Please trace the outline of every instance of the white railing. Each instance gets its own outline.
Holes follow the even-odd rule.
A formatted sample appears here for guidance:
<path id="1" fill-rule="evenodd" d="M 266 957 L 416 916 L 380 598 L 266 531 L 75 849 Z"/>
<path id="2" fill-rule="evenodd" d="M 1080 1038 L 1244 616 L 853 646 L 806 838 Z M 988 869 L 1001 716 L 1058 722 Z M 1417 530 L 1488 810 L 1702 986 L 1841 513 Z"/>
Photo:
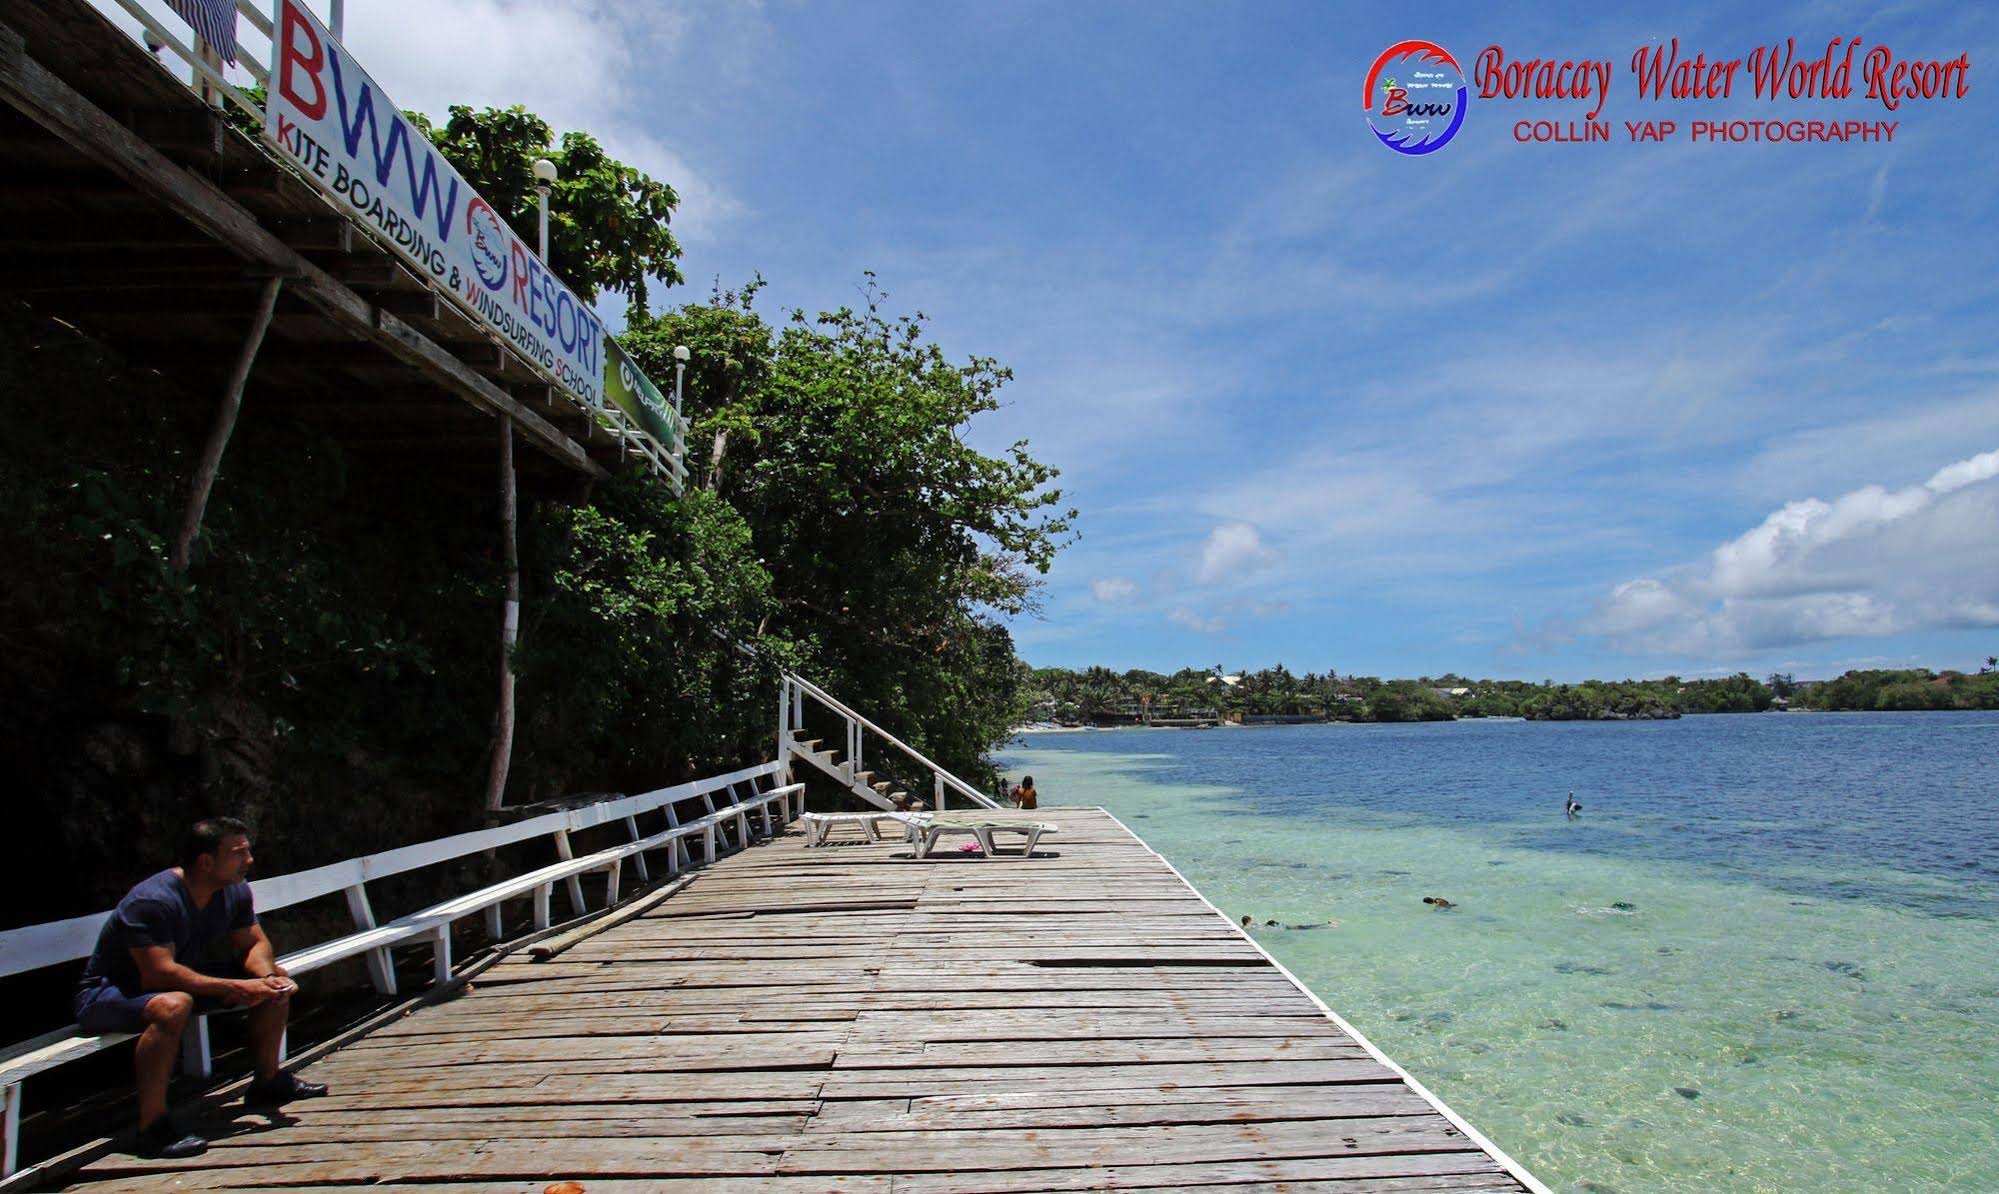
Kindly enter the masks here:
<path id="1" fill-rule="evenodd" d="M 222 59 L 201 38 L 194 36 L 192 46 L 182 41 L 170 27 L 136 0 L 112 0 L 115 4 L 141 26 L 150 42 L 165 51 L 170 51 L 192 70 L 190 86 L 216 107 L 226 100 L 253 116 L 262 120 L 263 110 L 224 77 Z M 247 0 L 235 0 L 238 13 L 248 19 L 252 27 L 268 39 L 273 35 L 271 19 Z M 268 86 L 269 70 L 239 43 L 236 54 L 237 63 L 257 84 Z"/>
<path id="2" fill-rule="evenodd" d="M 621 409 L 606 399 L 599 411 L 599 421 L 620 443 L 626 454 L 641 459 L 653 474 L 665 478 L 677 495 L 684 491 L 687 473 L 685 462 L 685 434 L 683 424 L 669 412 L 668 417 L 673 420 L 673 442 L 669 445 L 662 444 Z"/>
<path id="3" fill-rule="evenodd" d="M 1003 807 L 985 793 L 978 790 L 811 682 L 789 672 L 785 676 L 780 709 L 779 741 L 781 757 L 788 759 L 800 751 L 798 745 L 804 725 L 805 701 L 808 697 L 841 720 L 845 735 L 844 750 L 847 773 L 854 776 L 865 770 L 865 737 L 869 732 L 931 774 L 933 807 L 942 812 L 952 793 L 973 805 L 989 808 Z"/>

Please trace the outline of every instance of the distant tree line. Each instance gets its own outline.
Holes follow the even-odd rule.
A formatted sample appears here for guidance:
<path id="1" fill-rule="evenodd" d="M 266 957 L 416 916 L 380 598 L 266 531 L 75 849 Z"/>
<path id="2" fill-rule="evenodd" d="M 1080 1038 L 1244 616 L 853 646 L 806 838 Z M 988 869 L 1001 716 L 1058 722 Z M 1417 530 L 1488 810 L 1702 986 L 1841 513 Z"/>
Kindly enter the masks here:
<path id="1" fill-rule="evenodd" d="M 1340 674 L 1335 670 L 1297 674 L 1282 665 L 1230 675 L 1218 666 L 1165 673 L 1138 669 L 1119 673 L 1105 667 L 1032 669 L 1026 686 L 1032 717 L 1069 724 L 1118 724 L 1166 720 L 1320 719 L 1365 722 L 1433 721 L 1477 717 L 1518 717 L 1534 720 L 1641 720 L 1696 714 L 1760 712 L 1781 707 L 1821 710 L 1999 709 L 1999 661 L 1990 660 L 1975 674 L 1923 670 L 1849 671 L 1836 680 L 1812 683 L 1779 673 L 1759 681 L 1745 672 L 1719 678 L 1556 682 L 1469 678 L 1451 673 L 1411 680 Z"/>
<path id="2" fill-rule="evenodd" d="M 1892 711 L 1999 709 L 1999 673 L 1989 656 L 1985 667 L 1974 673 L 1954 671 L 1933 672 L 1927 669 L 1854 670 L 1820 684 L 1798 686 L 1793 707 L 1823 710 L 1869 710 Z"/>

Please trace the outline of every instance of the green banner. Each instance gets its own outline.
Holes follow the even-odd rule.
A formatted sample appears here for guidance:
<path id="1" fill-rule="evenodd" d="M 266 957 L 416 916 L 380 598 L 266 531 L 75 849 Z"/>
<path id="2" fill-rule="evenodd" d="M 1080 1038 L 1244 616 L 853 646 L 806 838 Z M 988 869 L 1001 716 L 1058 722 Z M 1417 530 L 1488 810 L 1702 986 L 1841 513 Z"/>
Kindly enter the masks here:
<path id="1" fill-rule="evenodd" d="M 667 398 L 613 339 L 606 336 L 606 367 L 604 393 L 608 401 L 624 412 L 667 451 L 672 453 L 676 440 L 673 431 L 674 416 Z"/>

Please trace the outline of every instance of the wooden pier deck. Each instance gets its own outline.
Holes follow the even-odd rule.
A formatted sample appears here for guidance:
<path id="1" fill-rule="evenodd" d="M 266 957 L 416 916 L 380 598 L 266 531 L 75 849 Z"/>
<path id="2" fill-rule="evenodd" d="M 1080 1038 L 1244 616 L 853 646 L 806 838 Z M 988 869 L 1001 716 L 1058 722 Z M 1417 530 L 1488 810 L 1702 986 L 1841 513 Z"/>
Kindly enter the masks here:
<path id="1" fill-rule="evenodd" d="M 516 954 L 478 976 L 467 995 L 410 1015 L 307 1068 L 333 1095 L 293 1107 L 279 1124 L 243 1114 L 205 1156 L 184 1164 L 105 1156 L 72 1177 L 72 1187 L 97 1191 L 432 1188 L 527 1191 L 570 1180 L 589 1194 L 638 1191 L 974 1192 L 1065 1190 L 1522 1191 L 1517 1176 L 1354 1039 L 1121 824 L 1099 809 L 1044 809 L 1032 816 L 1060 824 L 1036 860 L 910 859 L 902 842 L 806 849 L 798 830 L 705 868 L 683 892 L 543 963 Z"/>

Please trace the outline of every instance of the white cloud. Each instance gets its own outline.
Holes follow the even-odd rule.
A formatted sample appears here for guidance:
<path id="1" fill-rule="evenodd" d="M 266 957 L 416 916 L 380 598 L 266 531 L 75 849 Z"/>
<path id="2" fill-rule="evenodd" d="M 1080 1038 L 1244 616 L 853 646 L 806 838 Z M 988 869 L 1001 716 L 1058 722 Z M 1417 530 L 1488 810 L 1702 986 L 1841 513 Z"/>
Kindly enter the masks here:
<path id="1" fill-rule="evenodd" d="M 1717 547 L 1705 561 L 1658 577 L 1638 578 L 1615 587 L 1582 629 L 1629 648 L 1678 652 L 1739 652 L 1817 641 L 1949 627 L 1999 626 L 1999 449 L 1947 465 L 1920 485 L 1894 490 L 1871 484 L 1828 501 L 1813 498 L 1789 502 L 1746 533 Z"/>
<path id="2" fill-rule="evenodd" d="M 1173 624 L 1182 628 L 1204 634 L 1219 634 L 1226 630 L 1226 623 L 1221 617 L 1203 617 L 1188 607 L 1182 606 L 1176 608 L 1169 613 L 1168 620 Z"/>
<path id="3" fill-rule="evenodd" d="M 1137 583 L 1129 578 L 1120 576 L 1111 576 L 1097 579 L 1091 583 L 1091 592 L 1094 599 L 1101 604 L 1110 605 L 1122 605 L 1130 603 L 1137 597 L 1139 590 Z"/>
<path id="4" fill-rule="evenodd" d="M 1232 522 L 1216 526 L 1202 545 L 1198 577 L 1202 584 L 1240 578 L 1272 563 L 1278 558 L 1278 553 L 1264 545 L 1256 528 L 1245 522 Z"/>

